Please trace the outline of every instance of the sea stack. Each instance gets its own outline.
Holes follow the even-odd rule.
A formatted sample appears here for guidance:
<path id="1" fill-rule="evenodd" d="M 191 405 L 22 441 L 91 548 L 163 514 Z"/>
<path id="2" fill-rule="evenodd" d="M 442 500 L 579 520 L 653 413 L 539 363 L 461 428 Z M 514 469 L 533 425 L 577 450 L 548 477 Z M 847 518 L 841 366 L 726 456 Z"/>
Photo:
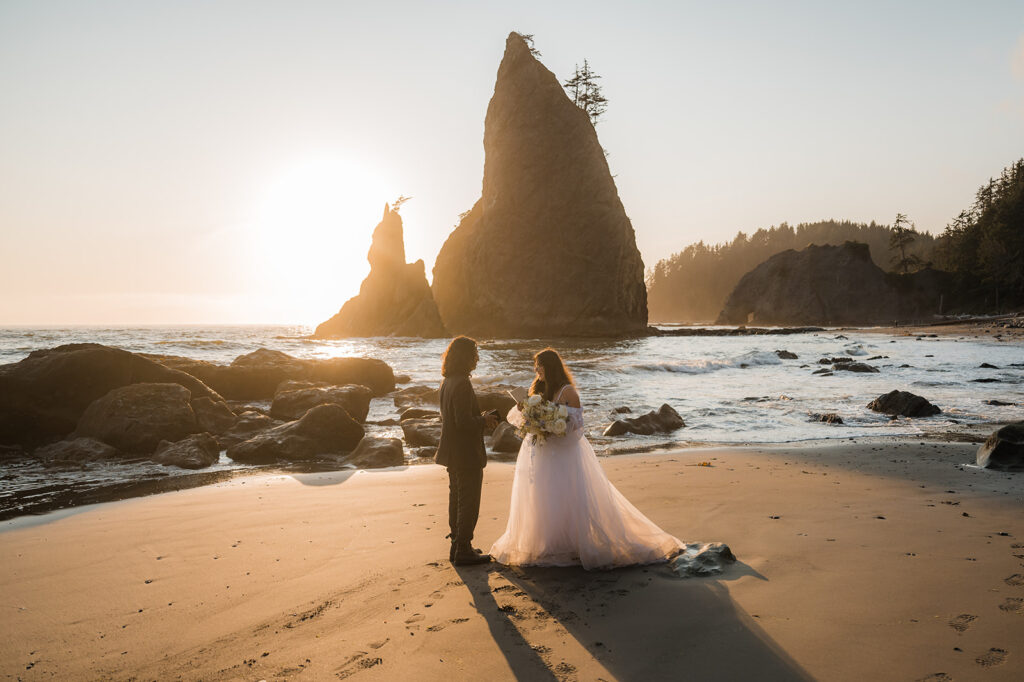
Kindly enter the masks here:
<path id="1" fill-rule="evenodd" d="M 642 332 L 648 321 L 642 259 L 635 242 L 634 230 L 620 200 L 602 148 L 588 114 L 572 103 L 555 76 L 537 60 L 522 37 L 514 32 L 509 35 L 486 116 L 484 138 L 485 162 L 481 197 L 451 233 L 435 261 L 432 290 L 440 315 L 450 332 L 485 337 L 615 336 Z"/>
<path id="2" fill-rule="evenodd" d="M 424 262 L 420 260 L 410 264 L 405 262 L 403 223 L 398 212 L 385 205 L 382 219 L 373 232 L 372 243 L 367 257 L 372 269 L 361 285 L 359 294 L 346 302 L 337 314 L 317 327 L 313 337 L 322 338 L 389 336 L 404 336 L 434 338 L 443 337 L 446 333 L 426 279 Z"/>

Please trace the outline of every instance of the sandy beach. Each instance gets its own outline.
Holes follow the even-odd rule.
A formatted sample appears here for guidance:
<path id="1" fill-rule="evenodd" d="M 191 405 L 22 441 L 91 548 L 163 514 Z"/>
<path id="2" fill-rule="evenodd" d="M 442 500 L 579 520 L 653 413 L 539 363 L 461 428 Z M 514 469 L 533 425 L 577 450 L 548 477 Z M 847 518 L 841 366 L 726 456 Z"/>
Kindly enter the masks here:
<path id="1" fill-rule="evenodd" d="M 996 318 L 960 322 L 952 321 L 929 324 L 907 324 L 896 326 L 862 327 L 851 331 L 892 336 L 914 336 L 927 337 L 932 335 L 944 337 L 954 337 L 974 339 L 988 339 L 1005 342 L 1020 342 L 1024 337 L 1024 327 L 1007 325 L 1015 318 L 1008 316 Z"/>
<path id="2" fill-rule="evenodd" d="M 725 541 L 740 560 L 716 578 L 678 578 L 664 564 L 590 573 L 578 569 L 454 568 L 446 560 L 446 476 L 440 467 L 253 477 L 211 486 L 9 521 L 0 526 L 0 580 L 5 622 L 0 658 L 6 679 L 376 679 L 611 680 L 664 679 L 853 679 L 1012 680 L 1024 674 L 1024 477 L 971 468 L 976 445 L 892 441 L 843 445 L 816 443 L 794 448 L 727 448 L 602 458 L 612 482 L 657 524 L 687 541 Z M 486 548 L 503 530 L 513 470 L 510 464 L 491 463 L 487 469 L 477 544 Z"/>

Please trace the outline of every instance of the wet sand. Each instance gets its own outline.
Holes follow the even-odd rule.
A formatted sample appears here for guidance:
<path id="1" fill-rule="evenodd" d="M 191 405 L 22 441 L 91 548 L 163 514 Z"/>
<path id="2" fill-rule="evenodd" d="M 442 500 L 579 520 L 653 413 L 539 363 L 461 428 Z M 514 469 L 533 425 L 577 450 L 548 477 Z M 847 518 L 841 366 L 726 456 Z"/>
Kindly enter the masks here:
<path id="1" fill-rule="evenodd" d="M 1012 322 L 1013 318 L 1001 317 L 997 319 L 978 319 L 974 321 L 955 322 L 949 321 L 930 324 L 924 324 L 857 328 L 848 330 L 858 333 L 871 333 L 895 336 L 927 336 L 954 337 L 976 339 L 986 338 L 1004 342 L 1024 342 L 1024 327 L 1002 326 Z"/>
<path id="2" fill-rule="evenodd" d="M 454 568 L 446 560 L 446 477 L 441 467 L 265 476 L 0 523 L 0 583 L 5 635 L 0 642 L 2 674 L 11 679 L 538 679 L 851 679 L 1012 680 L 1024 675 L 1024 476 L 971 469 L 976 444 L 901 442 L 796 447 L 697 449 L 601 459 L 612 482 L 655 522 L 686 541 L 724 541 L 740 560 L 719 577 L 678 579 L 665 564 L 591 573 L 576 569 Z M 503 531 L 513 470 L 508 463 L 488 465 L 477 544 L 485 548 Z"/>

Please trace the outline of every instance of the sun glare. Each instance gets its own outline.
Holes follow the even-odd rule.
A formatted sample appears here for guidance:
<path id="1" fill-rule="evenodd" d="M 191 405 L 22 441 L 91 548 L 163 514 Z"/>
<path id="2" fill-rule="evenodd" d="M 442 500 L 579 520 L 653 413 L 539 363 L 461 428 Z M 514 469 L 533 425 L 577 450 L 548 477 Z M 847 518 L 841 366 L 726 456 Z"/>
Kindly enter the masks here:
<path id="1" fill-rule="evenodd" d="M 335 313 L 344 301 L 356 294 L 369 269 L 366 257 L 373 229 L 380 219 L 384 204 L 398 196 L 375 170 L 341 158 L 307 158 L 287 167 L 269 181 L 256 203 L 256 277 L 265 298 L 267 318 L 311 324 L 322 322 Z"/>

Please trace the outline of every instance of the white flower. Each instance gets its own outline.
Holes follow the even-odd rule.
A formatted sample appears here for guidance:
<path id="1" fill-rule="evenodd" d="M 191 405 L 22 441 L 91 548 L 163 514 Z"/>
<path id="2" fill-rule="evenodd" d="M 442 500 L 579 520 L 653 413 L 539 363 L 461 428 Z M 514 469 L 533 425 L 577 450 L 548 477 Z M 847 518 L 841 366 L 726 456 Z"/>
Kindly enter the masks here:
<path id="1" fill-rule="evenodd" d="M 562 419 L 566 418 L 568 415 L 568 411 L 566 405 L 559 405 L 557 409 L 557 416 Z"/>
<path id="2" fill-rule="evenodd" d="M 551 432 L 555 435 L 561 436 L 565 434 L 567 427 L 567 423 L 565 419 L 556 419 L 551 425 Z"/>
<path id="3" fill-rule="evenodd" d="M 542 396 L 538 395 L 539 394 L 535 394 L 530 396 L 527 400 L 527 405 L 532 407 L 536 406 L 540 404 L 542 400 Z"/>

